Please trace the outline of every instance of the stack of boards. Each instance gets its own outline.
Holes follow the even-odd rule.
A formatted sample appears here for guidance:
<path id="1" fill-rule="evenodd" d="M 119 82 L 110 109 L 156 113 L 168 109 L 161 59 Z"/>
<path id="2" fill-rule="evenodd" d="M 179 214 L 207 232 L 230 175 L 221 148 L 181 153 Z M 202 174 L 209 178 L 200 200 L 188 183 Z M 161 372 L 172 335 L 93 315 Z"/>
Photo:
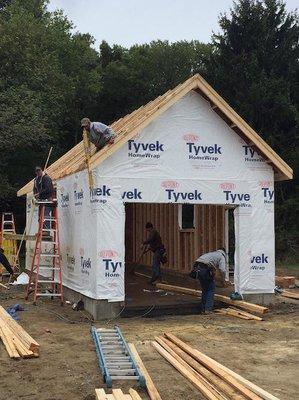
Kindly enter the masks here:
<path id="1" fill-rule="evenodd" d="M 132 388 L 129 390 L 129 394 L 124 394 L 121 389 L 112 389 L 112 394 L 106 394 L 104 389 L 95 389 L 96 395 L 96 400 L 142 400 L 138 393 L 133 389 Z"/>
<path id="2" fill-rule="evenodd" d="M 278 400 L 277 398 L 251 382 L 194 348 L 187 344 L 177 337 L 170 333 L 164 333 L 164 337 L 156 337 L 152 343 L 155 349 L 178 371 L 192 384 L 198 389 L 205 399 L 214 400 L 226 400 L 230 399 L 239 400 Z"/>
<path id="3" fill-rule="evenodd" d="M 10 358 L 16 359 L 23 358 L 28 358 L 39 357 L 39 344 L 17 323 L 5 310 L 1 305 L 0 307 L 0 336 L 5 346 Z"/>

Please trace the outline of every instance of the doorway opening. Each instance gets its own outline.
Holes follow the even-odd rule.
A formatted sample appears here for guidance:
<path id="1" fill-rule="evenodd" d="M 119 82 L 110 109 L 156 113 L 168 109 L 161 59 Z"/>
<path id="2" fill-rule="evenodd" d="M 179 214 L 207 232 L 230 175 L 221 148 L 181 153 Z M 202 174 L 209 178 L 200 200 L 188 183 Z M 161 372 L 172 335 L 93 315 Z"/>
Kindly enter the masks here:
<path id="1" fill-rule="evenodd" d="M 125 292 L 127 308 L 139 308 L 140 312 L 147 307 L 151 307 L 154 303 L 156 308 L 162 308 L 174 306 L 176 309 L 174 313 L 182 312 L 189 307 L 189 313 L 195 308 L 198 314 L 198 299 L 178 294 L 172 294 L 159 291 L 148 283 L 151 277 L 152 253 L 148 252 L 141 257 L 141 246 L 147 236 L 145 226 L 147 222 L 151 222 L 158 231 L 166 248 L 168 261 L 162 266 L 163 280 L 172 285 L 191 287 L 195 289 L 199 288 L 198 283 L 188 276 L 194 262 L 200 255 L 226 246 L 226 242 L 233 247 L 233 241 L 229 240 L 227 207 L 223 205 L 185 204 L 169 203 L 125 203 L 126 222 L 125 227 L 125 263 L 126 267 Z"/>

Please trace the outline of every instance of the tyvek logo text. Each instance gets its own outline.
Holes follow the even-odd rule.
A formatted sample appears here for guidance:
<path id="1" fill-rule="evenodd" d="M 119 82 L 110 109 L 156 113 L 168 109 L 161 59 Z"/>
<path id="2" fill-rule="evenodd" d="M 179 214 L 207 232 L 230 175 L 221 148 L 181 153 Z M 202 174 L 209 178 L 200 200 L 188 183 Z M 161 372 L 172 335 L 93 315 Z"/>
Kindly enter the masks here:
<path id="1" fill-rule="evenodd" d="M 244 152 L 244 157 L 245 161 L 252 162 L 264 162 L 264 160 L 252 147 L 247 145 L 243 145 L 242 147 Z"/>
<path id="2" fill-rule="evenodd" d="M 111 195 L 111 187 L 110 189 L 107 185 L 103 185 L 103 186 L 90 189 L 90 202 L 93 203 L 101 203 L 105 204 L 107 201 L 107 200 Z"/>
<path id="3" fill-rule="evenodd" d="M 152 158 L 159 159 L 161 155 L 164 151 L 164 144 L 162 143 L 158 140 L 154 142 L 147 143 L 143 142 L 137 142 L 134 140 L 129 140 L 128 143 L 128 156 L 131 157 L 136 158 L 134 157 L 141 158 Z"/>
<path id="4" fill-rule="evenodd" d="M 265 253 L 260 254 L 262 255 L 253 256 L 250 258 L 251 270 L 258 271 L 264 271 L 269 263 L 268 259 L 269 255 L 268 257 Z"/>

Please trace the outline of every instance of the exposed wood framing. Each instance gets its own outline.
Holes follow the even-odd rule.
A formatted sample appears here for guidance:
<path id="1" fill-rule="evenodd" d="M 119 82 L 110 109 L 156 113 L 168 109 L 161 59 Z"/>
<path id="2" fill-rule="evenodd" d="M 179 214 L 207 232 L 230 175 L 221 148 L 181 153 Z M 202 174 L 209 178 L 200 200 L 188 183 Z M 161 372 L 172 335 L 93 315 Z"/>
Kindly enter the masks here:
<path id="1" fill-rule="evenodd" d="M 195 205 L 195 229 L 191 230 L 180 230 L 178 218 L 179 212 L 179 205 L 170 203 L 166 204 L 156 203 L 126 203 L 126 262 L 137 262 L 140 255 L 140 245 L 142 241 L 146 239 L 146 235 L 145 226 L 146 222 L 151 221 L 160 233 L 168 255 L 168 261 L 164 268 L 187 274 L 190 270 L 195 260 L 202 254 L 206 252 L 213 251 L 224 246 L 225 242 L 225 228 L 224 219 L 225 209 L 223 206 L 209 205 Z M 140 264 L 150 266 L 152 261 L 152 256 L 150 252 L 141 257 Z"/>
<path id="2" fill-rule="evenodd" d="M 270 160 L 277 172 L 276 177 L 277 180 L 283 180 L 292 179 L 293 174 L 292 170 L 275 152 L 221 97 L 198 73 L 183 83 L 159 97 L 122 118 L 111 124 L 112 129 L 116 132 L 117 136 L 113 145 L 107 146 L 98 152 L 94 151 L 96 147 L 92 146 L 90 163 L 90 167 L 93 169 L 121 147 L 126 142 L 131 139 L 160 115 L 191 90 L 196 90 L 207 100 L 212 104 L 211 108 L 219 114 L 229 126 L 233 126 L 237 133 L 241 135 L 244 140 L 249 141 L 266 160 Z M 56 180 L 73 173 L 86 168 L 84 149 L 83 142 L 81 142 L 51 165 L 47 170 L 52 179 Z M 18 197 L 32 191 L 33 181 L 31 181 L 18 191 Z"/>

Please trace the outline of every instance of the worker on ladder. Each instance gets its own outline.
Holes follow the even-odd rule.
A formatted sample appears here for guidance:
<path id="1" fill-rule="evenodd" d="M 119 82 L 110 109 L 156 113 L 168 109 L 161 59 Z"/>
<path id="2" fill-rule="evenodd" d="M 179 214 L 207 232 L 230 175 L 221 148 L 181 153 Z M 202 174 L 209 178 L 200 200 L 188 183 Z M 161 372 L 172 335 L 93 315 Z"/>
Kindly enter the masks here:
<path id="1" fill-rule="evenodd" d="M 82 128 L 87 130 L 88 134 L 88 137 L 89 141 L 95 145 L 97 150 L 98 151 L 108 144 L 113 144 L 115 139 L 116 135 L 112 128 L 100 122 L 91 122 L 89 118 L 83 118 L 81 121 L 81 126 Z"/>
<path id="2" fill-rule="evenodd" d="M 34 184 L 33 191 L 34 196 L 37 201 L 52 201 L 54 197 L 54 188 L 52 180 L 49 175 L 44 172 L 41 167 L 37 166 L 35 169 L 36 177 L 34 180 Z M 52 207 L 46 204 L 44 213 L 46 220 L 50 218 Z M 44 229 L 51 229 L 50 221 L 45 221 Z M 47 236 L 49 233 L 44 230 L 43 235 Z"/>

